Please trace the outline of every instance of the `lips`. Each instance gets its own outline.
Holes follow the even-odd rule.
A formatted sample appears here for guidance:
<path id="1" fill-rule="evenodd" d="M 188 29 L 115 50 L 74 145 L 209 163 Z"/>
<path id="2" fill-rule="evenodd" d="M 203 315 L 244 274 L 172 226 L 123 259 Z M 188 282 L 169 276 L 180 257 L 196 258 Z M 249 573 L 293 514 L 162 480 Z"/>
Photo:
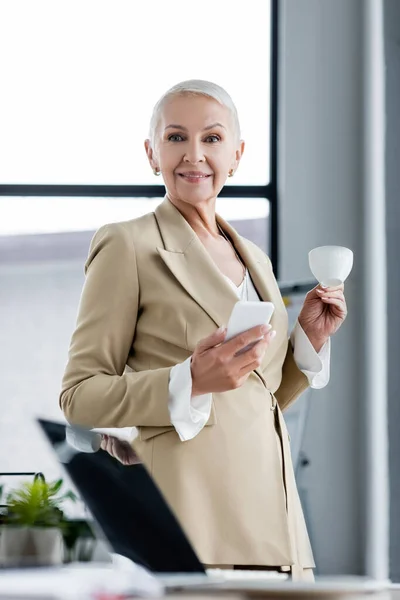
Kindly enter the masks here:
<path id="1" fill-rule="evenodd" d="M 203 179 L 207 178 L 211 176 L 211 174 L 201 173 L 203 172 L 198 172 L 192 171 L 194 172 L 189 171 L 191 172 L 178 173 L 178 175 L 184 178 L 193 179 Z"/>

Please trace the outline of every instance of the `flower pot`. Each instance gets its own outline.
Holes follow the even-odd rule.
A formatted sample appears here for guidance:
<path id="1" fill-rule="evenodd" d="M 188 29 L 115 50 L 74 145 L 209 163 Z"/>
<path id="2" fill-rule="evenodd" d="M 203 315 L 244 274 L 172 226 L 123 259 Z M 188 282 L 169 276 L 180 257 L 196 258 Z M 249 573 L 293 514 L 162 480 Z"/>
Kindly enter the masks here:
<path id="1" fill-rule="evenodd" d="M 0 565 L 8 567 L 42 566 L 57 565 L 63 563 L 64 547 L 62 533 L 58 528 L 28 527 L 5 525 L 0 529 Z"/>

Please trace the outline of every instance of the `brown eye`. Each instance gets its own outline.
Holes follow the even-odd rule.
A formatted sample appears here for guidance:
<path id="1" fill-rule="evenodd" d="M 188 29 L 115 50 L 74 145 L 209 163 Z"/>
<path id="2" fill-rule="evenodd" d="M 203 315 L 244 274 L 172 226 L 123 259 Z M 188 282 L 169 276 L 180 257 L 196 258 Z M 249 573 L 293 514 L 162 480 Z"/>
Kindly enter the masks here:
<path id="1" fill-rule="evenodd" d="M 177 134 L 173 134 L 168 137 L 168 141 L 177 142 L 182 141 L 183 139 L 181 135 Z"/>
<path id="2" fill-rule="evenodd" d="M 219 136 L 215 135 L 211 135 L 206 138 L 206 142 L 211 143 L 215 143 L 219 141 L 220 141 L 221 138 Z"/>

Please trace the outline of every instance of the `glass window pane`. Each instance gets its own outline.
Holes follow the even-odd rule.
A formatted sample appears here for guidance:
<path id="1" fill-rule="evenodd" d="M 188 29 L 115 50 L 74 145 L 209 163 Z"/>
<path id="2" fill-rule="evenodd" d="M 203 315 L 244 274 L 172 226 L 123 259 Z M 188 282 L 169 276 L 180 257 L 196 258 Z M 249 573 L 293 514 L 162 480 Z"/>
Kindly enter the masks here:
<path id="1" fill-rule="evenodd" d="M 72 232 L 92 232 L 106 223 L 132 219 L 153 211 L 164 198 L 120 198 L 48 197 L 43 198 L 29 197 L 0 197 L 0 214 L 7 217 L 0 220 L 0 238 Z M 269 226 L 270 202 L 264 198 L 217 198 L 217 212 L 234 226 L 243 235 L 258 244 L 265 251 L 269 251 Z M 19 242 L 15 241 L 13 247 Z"/>
<path id="2" fill-rule="evenodd" d="M 0 78 L 2 85 L 0 100 L 0 183 L 17 184 L 141 184 L 158 183 L 148 165 L 143 146 L 153 105 L 164 91 L 181 80 L 196 78 L 211 80 L 225 87 L 236 103 L 246 144 L 241 166 L 231 184 L 266 184 L 269 180 L 270 113 L 270 0 L 252 0 L 251 9 L 245 2 L 234 6 L 229 0 L 205 0 L 193 11 L 185 0 L 153 0 L 149 2 L 82 0 L 3 0 L 0 5 Z"/>

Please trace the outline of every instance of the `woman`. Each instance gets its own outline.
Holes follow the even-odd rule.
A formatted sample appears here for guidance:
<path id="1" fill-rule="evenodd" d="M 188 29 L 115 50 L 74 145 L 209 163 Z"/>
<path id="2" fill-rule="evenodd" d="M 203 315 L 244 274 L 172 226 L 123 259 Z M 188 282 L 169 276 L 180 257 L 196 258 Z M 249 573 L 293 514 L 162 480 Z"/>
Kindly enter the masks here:
<path id="1" fill-rule="evenodd" d="M 314 288 L 307 297 L 289 341 L 287 314 L 268 258 L 258 247 L 243 238 L 215 212 L 216 199 L 228 176 L 234 175 L 244 151 L 236 110 L 228 94 L 218 86 L 204 81 L 190 81 L 177 85 L 166 93 L 155 106 L 145 150 L 155 175 L 163 174 L 167 196 L 154 212 L 134 220 L 103 226 L 93 238 L 86 266 L 86 280 L 59 401 L 68 421 L 90 427 L 138 427 L 137 449 L 177 516 L 205 566 L 268 568 L 290 570 L 294 579 L 311 578 L 314 564 L 295 483 L 287 433 L 282 413 L 310 384 L 321 388 L 328 380 L 329 339 L 347 316 L 343 288 Z M 275 307 L 270 329 L 257 327 L 225 343 L 226 325 L 237 299 L 272 301 Z M 253 348 L 237 356 L 238 350 L 263 337 Z M 103 446 L 118 456 L 118 450 L 107 439 Z"/>

